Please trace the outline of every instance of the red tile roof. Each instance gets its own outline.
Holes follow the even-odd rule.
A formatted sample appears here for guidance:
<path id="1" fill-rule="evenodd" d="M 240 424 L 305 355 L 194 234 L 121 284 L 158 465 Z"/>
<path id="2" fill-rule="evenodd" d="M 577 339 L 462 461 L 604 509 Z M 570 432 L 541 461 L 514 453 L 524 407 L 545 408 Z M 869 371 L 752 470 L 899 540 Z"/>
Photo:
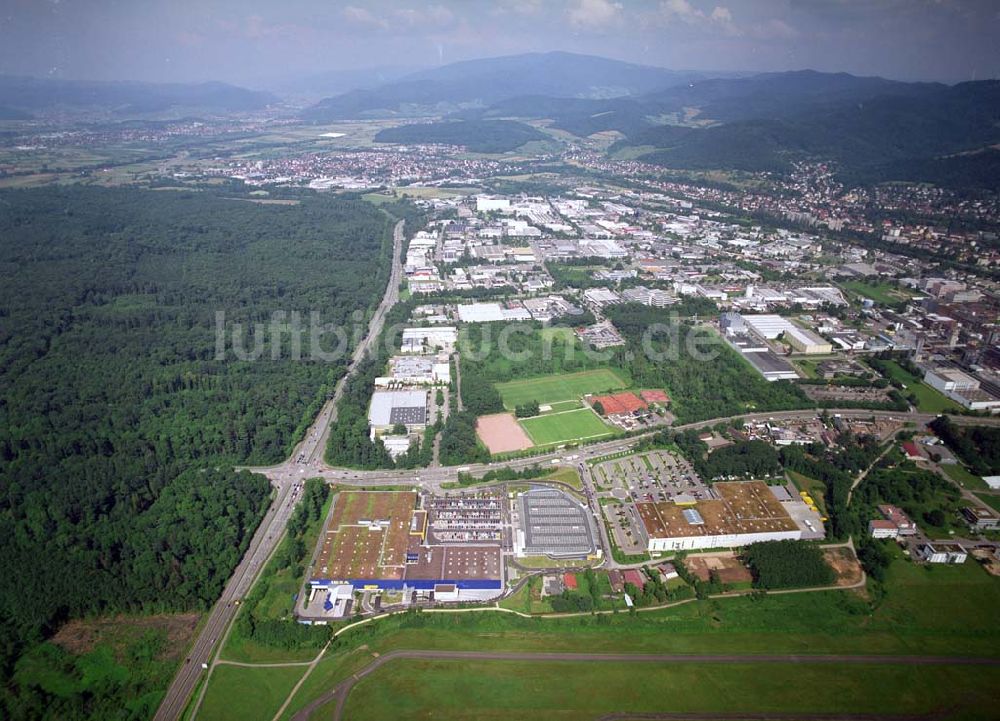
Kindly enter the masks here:
<path id="1" fill-rule="evenodd" d="M 564 584 L 567 589 L 574 590 L 578 588 L 577 579 L 573 573 L 564 573 L 563 580 Z"/>
<path id="2" fill-rule="evenodd" d="M 647 404 L 632 392 L 625 392 L 612 395 L 596 396 L 591 399 L 591 405 L 600 401 L 606 415 L 629 413 L 647 408 Z"/>

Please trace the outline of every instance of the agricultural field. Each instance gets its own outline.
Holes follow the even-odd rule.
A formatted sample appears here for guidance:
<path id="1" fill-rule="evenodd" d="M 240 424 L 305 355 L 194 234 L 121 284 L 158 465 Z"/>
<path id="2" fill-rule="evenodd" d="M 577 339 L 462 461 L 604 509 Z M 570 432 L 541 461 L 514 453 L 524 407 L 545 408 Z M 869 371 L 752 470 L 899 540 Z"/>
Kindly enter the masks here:
<path id="1" fill-rule="evenodd" d="M 521 425 L 536 446 L 541 446 L 610 435 L 614 432 L 591 410 L 586 407 L 576 410 L 539 416 L 522 420 Z"/>
<path id="2" fill-rule="evenodd" d="M 518 405 L 533 401 L 544 405 L 554 403 L 577 400 L 588 394 L 625 388 L 628 384 L 617 371 L 607 368 L 603 368 L 565 374 L 551 375 L 496 384 L 506 409 L 513 409 Z"/>

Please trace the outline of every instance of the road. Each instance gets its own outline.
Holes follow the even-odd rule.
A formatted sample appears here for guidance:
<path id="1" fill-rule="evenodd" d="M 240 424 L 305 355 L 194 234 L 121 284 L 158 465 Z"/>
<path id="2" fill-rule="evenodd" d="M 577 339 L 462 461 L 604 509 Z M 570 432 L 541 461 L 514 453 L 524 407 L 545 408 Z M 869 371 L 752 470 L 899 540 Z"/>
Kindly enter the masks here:
<path id="1" fill-rule="evenodd" d="M 336 403 L 341 398 L 347 378 L 354 373 L 359 362 L 377 341 L 389 309 L 397 302 L 402 272 L 401 256 L 403 239 L 403 221 L 394 227 L 392 265 L 387 287 L 381 302 L 370 320 L 367 335 L 356 347 L 347 371 L 337 384 L 332 398 L 325 404 L 302 441 L 297 445 L 288 461 L 265 472 L 276 489 L 276 496 L 252 539 L 247 551 L 224 588 L 222 596 L 211 610 L 184 663 L 173 680 L 154 717 L 154 721 L 172 721 L 180 717 L 195 687 L 205 671 L 201 664 L 214 665 L 216 644 L 223 637 L 239 608 L 237 601 L 246 595 L 257 576 L 283 536 L 289 518 L 295 505 L 301 497 L 300 489 L 307 465 L 321 463 L 330 426 L 336 419 Z"/>
<path id="2" fill-rule="evenodd" d="M 827 664 L 838 665 L 851 664 L 909 666 L 942 665 L 955 666 L 1000 666 L 1000 659 L 991 658 L 931 656 L 879 655 L 848 655 L 844 654 L 826 655 L 779 654 L 758 655 L 648 654 L 544 653 L 453 651 L 416 650 L 397 650 L 378 656 L 371 664 L 349 677 L 302 709 L 293 717 L 295 721 L 307 721 L 316 710 L 336 699 L 333 721 L 339 721 L 343 716 L 343 710 L 352 688 L 361 680 L 391 661 L 401 659 L 475 661 L 637 663 L 650 664 L 746 664 L 750 665 L 769 664 Z"/>
<path id="3" fill-rule="evenodd" d="M 364 471 L 334 468 L 327 465 L 318 454 L 305 464 L 294 464 L 294 458 L 278 467 L 250 469 L 265 474 L 273 480 L 292 477 L 322 477 L 332 484 L 365 486 L 411 484 L 421 486 L 430 491 L 441 491 L 441 484 L 457 481 L 458 467 L 441 467 L 413 470 L 386 470 Z M 475 475 L 480 475 L 488 470 L 501 467 L 521 469 L 536 465 L 550 464 L 569 455 L 578 456 L 575 461 L 563 465 L 572 465 L 594 458 L 628 449 L 644 436 L 634 436 L 596 443 L 570 450 L 555 451 L 523 458 L 486 464 L 475 464 L 460 467 Z M 936 418 L 935 414 L 908 413 L 851 409 L 827 409 L 831 415 L 837 414 L 845 418 L 896 418 L 905 422 L 926 423 Z M 816 409 L 747 414 L 731 417 L 749 420 L 786 420 L 813 417 L 820 411 Z M 717 418 L 670 427 L 675 430 L 698 430 L 711 427 L 730 418 Z M 960 423 L 972 422 L 990 424 L 1000 423 L 1000 419 L 953 416 L 953 421 Z"/>

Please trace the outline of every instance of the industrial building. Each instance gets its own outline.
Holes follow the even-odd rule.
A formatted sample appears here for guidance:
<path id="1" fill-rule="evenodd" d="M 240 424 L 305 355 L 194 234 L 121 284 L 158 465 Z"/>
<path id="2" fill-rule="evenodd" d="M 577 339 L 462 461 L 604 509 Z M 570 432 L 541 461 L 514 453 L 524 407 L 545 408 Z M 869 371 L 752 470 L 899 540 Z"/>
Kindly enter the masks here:
<path id="1" fill-rule="evenodd" d="M 377 390 L 373 393 L 368 418 L 372 438 L 391 429 L 397 424 L 404 424 L 409 432 L 424 430 L 427 424 L 427 408 L 428 394 L 426 390 Z"/>
<path id="2" fill-rule="evenodd" d="M 443 351 L 449 354 L 454 351 L 457 340 L 457 328 L 453 326 L 440 326 L 436 327 L 405 328 L 402 332 L 401 349 L 403 353 L 413 353 L 422 354 L 430 352 Z"/>
<path id="3" fill-rule="evenodd" d="M 803 529 L 765 483 L 758 481 L 745 482 L 720 482 L 713 485 L 715 498 L 682 505 L 674 502 L 638 502 L 636 507 L 648 538 L 648 551 L 655 552 L 738 547 L 762 541 L 783 540 L 800 540 L 803 536 Z"/>
<path id="4" fill-rule="evenodd" d="M 447 354 L 441 354 L 437 356 L 403 355 L 392 357 L 389 362 L 389 376 L 376 378 L 374 383 L 378 387 L 391 387 L 431 385 L 447 385 L 450 381 L 450 363 Z"/>
<path id="5" fill-rule="evenodd" d="M 531 313 L 523 306 L 511 307 L 505 307 L 498 303 L 473 303 L 456 306 L 459 320 L 464 323 L 475 323 L 509 321 L 526 321 L 531 320 Z"/>

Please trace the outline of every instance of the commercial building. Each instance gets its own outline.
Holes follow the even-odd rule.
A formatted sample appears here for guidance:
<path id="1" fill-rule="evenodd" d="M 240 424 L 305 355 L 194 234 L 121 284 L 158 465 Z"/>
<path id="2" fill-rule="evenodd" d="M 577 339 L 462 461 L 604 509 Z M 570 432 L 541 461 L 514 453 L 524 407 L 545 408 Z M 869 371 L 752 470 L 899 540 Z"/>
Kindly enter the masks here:
<path id="1" fill-rule="evenodd" d="M 356 591 L 402 591 L 404 603 L 415 593 L 426 596 L 433 592 L 436 600 L 479 600 L 497 595 L 502 591 L 502 563 L 499 543 L 438 543 L 428 532 L 428 514 L 434 512 L 416 507 L 423 499 L 414 491 L 347 491 L 338 495 L 330 521 L 320 538 L 317 558 L 309 580 L 313 596 L 345 585 Z M 451 514 L 454 524 L 458 522 L 453 509 Z"/>
<path id="2" fill-rule="evenodd" d="M 507 211 L 510 207 L 510 200 L 507 198 L 498 198 L 480 195 L 476 197 L 476 208 L 477 212 Z"/>
<path id="3" fill-rule="evenodd" d="M 800 540 L 804 531 L 764 483 L 759 481 L 715 483 L 713 487 L 716 498 L 683 505 L 672 502 L 638 502 L 636 507 L 648 537 L 648 551 L 655 552 L 737 547 L 763 541 L 780 540 Z"/>
<path id="4" fill-rule="evenodd" d="M 447 385 L 450 381 L 450 365 L 447 354 L 438 356 L 404 355 L 392 357 L 389 362 L 389 375 L 375 379 L 375 386 L 440 385 Z"/>
<path id="5" fill-rule="evenodd" d="M 428 395 L 426 390 L 377 390 L 373 393 L 369 411 L 369 422 L 372 438 L 390 429 L 397 424 L 404 424 L 409 432 L 425 429 L 427 421 L 427 405 Z"/>
<path id="6" fill-rule="evenodd" d="M 795 327 L 792 327 L 784 332 L 783 338 L 795 351 L 806 354 L 828 354 L 833 352 L 832 344 L 813 332 Z"/>
<path id="7" fill-rule="evenodd" d="M 869 521 L 868 528 L 870 537 L 877 539 L 890 538 L 894 539 L 898 537 L 899 531 L 896 525 L 889 521 L 882 519 L 874 519 Z"/>
<path id="8" fill-rule="evenodd" d="M 780 316 L 771 314 L 745 314 L 741 316 L 747 328 L 752 332 L 763 339 L 772 340 L 777 338 L 788 330 L 796 328 L 789 320 Z"/>
<path id="9" fill-rule="evenodd" d="M 403 353 L 416 353 L 421 354 L 430 352 L 443 351 L 449 354 L 454 351 L 457 340 L 457 329 L 453 326 L 438 326 L 434 327 L 405 328 L 402 332 L 401 349 Z"/>
<path id="10" fill-rule="evenodd" d="M 531 319 L 531 313 L 522 306 L 510 307 L 505 307 L 498 303 L 471 303 L 457 306 L 457 311 L 460 321 L 466 323 L 474 323 L 508 321 L 526 321 Z"/>

